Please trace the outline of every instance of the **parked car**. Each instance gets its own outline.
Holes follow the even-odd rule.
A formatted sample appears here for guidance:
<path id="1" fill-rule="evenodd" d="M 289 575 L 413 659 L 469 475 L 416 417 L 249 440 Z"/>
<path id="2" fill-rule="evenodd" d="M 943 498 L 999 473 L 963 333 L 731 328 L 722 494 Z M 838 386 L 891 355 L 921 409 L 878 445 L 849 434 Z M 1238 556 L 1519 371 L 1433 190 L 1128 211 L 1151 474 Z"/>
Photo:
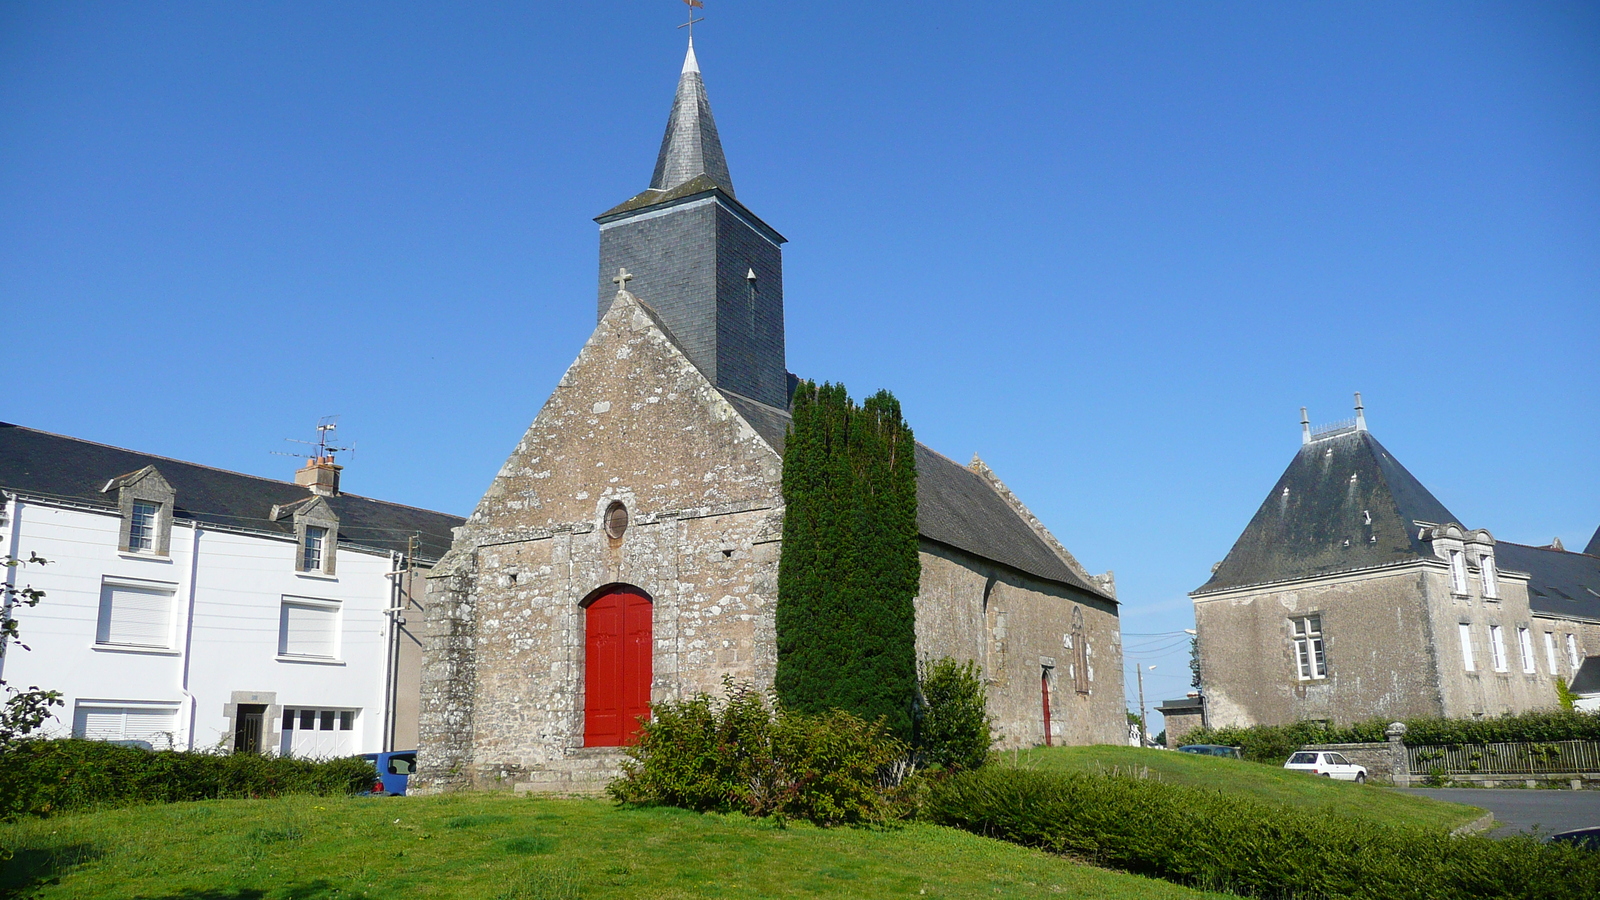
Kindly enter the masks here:
<path id="1" fill-rule="evenodd" d="M 1546 840 L 1550 842 L 1558 842 L 1567 843 L 1587 850 L 1600 851 L 1600 827 L 1587 827 L 1560 832 L 1549 836 Z"/>
<path id="2" fill-rule="evenodd" d="M 1352 763 L 1340 753 L 1329 751 L 1300 751 L 1293 753 L 1284 766 L 1285 769 L 1301 771 L 1334 779 L 1365 783 L 1367 779 L 1367 770 L 1363 767 Z"/>
<path id="3" fill-rule="evenodd" d="M 1207 755 L 1237 759 L 1242 759 L 1240 748 L 1228 746 L 1203 744 L 1183 745 L 1176 749 L 1180 752 L 1202 755 Z"/>
<path id="4" fill-rule="evenodd" d="M 375 796 L 402 796 L 406 794 L 409 777 L 416 769 L 416 750 L 362 754 L 362 758 L 373 764 L 377 774 L 372 789 L 368 793 Z"/>

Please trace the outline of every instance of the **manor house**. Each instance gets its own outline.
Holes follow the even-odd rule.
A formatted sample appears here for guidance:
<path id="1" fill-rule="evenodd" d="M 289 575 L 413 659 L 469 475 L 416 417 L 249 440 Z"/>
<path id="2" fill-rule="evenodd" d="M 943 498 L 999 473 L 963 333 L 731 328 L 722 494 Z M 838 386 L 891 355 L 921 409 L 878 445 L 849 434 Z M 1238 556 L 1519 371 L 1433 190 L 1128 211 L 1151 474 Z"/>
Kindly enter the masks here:
<path id="1" fill-rule="evenodd" d="M 781 466 L 794 378 L 786 369 L 781 235 L 737 199 L 691 42 L 650 186 L 601 216 L 597 326 L 430 576 L 418 786 L 423 791 L 477 786 L 556 791 L 609 778 L 651 703 L 722 691 L 724 677 L 770 689 L 776 666 L 774 623 L 783 516 Z M 1000 746 L 1121 741 L 1125 735 L 1118 607 L 1111 575 L 1091 576 L 980 459 L 964 466 L 920 444 L 916 450 L 922 587 L 915 603 L 918 658 L 956 657 L 980 665 Z"/>

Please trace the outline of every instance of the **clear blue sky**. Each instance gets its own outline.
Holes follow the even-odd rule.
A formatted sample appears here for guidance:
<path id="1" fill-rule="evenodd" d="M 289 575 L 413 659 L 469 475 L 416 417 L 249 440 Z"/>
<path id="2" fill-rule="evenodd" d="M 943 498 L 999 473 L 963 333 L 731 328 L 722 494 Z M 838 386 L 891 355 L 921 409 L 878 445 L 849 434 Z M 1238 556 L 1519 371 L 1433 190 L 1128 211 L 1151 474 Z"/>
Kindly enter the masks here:
<path id="1" fill-rule="evenodd" d="M 1188 592 L 1205 581 L 1298 447 L 1301 404 L 1317 423 L 1346 417 L 1360 389 L 1374 434 L 1456 514 L 1506 540 L 1582 544 L 1600 523 L 1600 7 L 1593 3 L 871 3 L 852 6 L 710 0 L 696 44 L 740 199 L 786 235 L 788 366 L 800 375 L 897 393 L 921 439 L 962 462 L 978 451 L 1092 571 L 1116 570 L 1130 657 L 1149 656 L 1151 702 L 1187 689 L 1183 641 L 1139 636 L 1192 626 Z M 574 4 L 0 3 L 0 298 L 6 350 L 0 420 L 246 472 L 288 478 L 296 462 L 270 453 L 332 413 L 359 447 L 344 475 L 351 492 L 466 514 L 593 327 L 598 213 L 647 186 L 683 53 L 680 2 L 632 0 Z"/>

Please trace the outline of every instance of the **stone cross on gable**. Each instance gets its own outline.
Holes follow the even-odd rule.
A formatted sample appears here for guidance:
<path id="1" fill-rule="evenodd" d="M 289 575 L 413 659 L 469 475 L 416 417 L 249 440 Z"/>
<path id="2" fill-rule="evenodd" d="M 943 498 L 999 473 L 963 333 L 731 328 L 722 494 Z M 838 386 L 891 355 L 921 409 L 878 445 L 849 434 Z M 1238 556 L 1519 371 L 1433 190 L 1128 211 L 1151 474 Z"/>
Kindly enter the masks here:
<path id="1" fill-rule="evenodd" d="M 618 286 L 618 292 L 623 293 L 627 292 L 627 282 L 631 280 L 635 277 L 624 268 L 619 268 L 618 273 L 611 281 Z"/>

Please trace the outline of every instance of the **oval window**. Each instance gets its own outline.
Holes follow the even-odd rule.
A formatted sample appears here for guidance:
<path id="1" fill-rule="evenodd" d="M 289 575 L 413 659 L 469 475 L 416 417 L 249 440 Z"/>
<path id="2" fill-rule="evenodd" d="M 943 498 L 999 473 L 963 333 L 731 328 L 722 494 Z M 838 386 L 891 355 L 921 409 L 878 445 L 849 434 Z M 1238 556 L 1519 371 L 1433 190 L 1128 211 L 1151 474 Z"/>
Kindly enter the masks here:
<path id="1" fill-rule="evenodd" d="M 607 535 L 614 540 L 622 538 L 629 524 L 629 514 L 625 505 L 619 501 L 614 501 L 607 507 L 604 518 L 604 528 Z"/>

